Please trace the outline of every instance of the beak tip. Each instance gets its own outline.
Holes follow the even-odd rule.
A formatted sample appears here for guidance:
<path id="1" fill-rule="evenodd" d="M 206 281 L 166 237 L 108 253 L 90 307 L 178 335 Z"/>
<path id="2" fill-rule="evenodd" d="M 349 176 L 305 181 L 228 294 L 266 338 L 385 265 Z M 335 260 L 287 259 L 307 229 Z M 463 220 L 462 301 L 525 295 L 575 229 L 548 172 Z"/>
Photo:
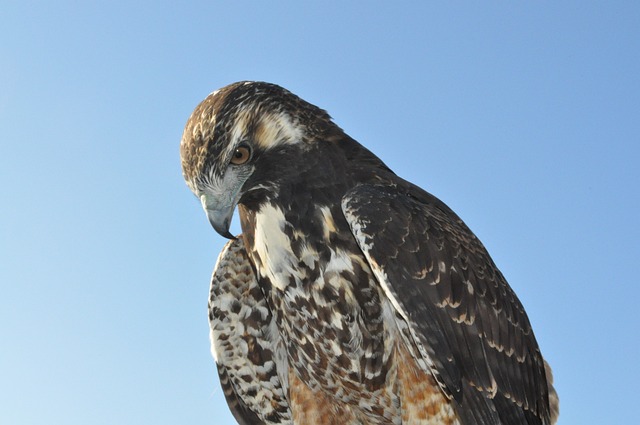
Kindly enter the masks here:
<path id="1" fill-rule="evenodd" d="M 226 232 L 218 232 L 220 235 L 230 240 L 236 240 L 237 238 L 227 230 Z"/>
<path id="2" fill-rule="evenodd" d="M 229 232 L 229 229 L 231 221 L 233 210 L 225 211 L 221 214 L 220 212 L 214 211 L 207 211 L 208 218 L 211 225 L 216 232 L 220 235 L 228 239 L 235 239 L 235 236 Z"/>

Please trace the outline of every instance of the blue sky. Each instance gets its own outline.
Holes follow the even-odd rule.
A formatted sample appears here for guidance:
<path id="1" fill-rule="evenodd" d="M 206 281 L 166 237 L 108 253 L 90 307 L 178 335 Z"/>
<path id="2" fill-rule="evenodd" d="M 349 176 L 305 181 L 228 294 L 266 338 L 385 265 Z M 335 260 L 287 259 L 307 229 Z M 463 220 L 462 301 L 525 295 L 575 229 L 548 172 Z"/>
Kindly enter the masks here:
<path id="1" fill-rule="evenodd" d="M 560 424 L 634 423 L 640 373 L 640 336 L 638 266 L 640 255 L 638 212 L 640 208 L 640 7 L 637 2 L 434 3 L 426 2 L 192 2 L 4 2 L 0 36 L 0 214 L 0 424 L 232 424 L 209 351 L 206 305 L 210 272 L 224 240 L 214 232 L 181 177 L 178 146 L 184 124 L 195 106 L 211 91 L 234 81 L 248 79 L 275 82 L 328 111 L 342 128 L 381 157 L 396 172 L 444 200 L 475 230 L 525 305 L 543 352 L 554 370 L 561 401 Z"/>

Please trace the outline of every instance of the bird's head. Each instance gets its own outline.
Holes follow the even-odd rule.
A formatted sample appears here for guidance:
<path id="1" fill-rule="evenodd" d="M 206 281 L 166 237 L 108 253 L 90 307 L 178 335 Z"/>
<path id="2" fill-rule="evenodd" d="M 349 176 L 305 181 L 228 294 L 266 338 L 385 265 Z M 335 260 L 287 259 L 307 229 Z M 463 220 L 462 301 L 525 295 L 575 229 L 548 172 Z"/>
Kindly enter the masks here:
<path id="1" fill-rule="evenodd" d="M 312 155 L 302 156 L 321 140 L 328 140 L 344 134 L 332 121 L 325 111 L 303 100 L 278 85 L 260 82 L 238 82 L 215 91 L 198 105 L 187 122 L 181 142 L 181 160 L 183 175 L 189 187 L 200 200 L 212 226 L 221 235 L 230 238 L 229 226 L 236 205 L 241 202 L 248 203 L 277 196 L 283 181 L 289 181 L 307 165 L 317 159 Z M 305 165 L 300 164 L 304 158 Z"/>

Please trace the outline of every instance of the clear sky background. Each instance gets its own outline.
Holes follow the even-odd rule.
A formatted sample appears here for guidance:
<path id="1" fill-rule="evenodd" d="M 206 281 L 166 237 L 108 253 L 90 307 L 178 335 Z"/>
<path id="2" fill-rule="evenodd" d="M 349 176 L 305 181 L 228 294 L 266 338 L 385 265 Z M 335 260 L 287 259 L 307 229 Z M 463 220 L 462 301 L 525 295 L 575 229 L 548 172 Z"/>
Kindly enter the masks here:
<path id="1" fill-rule="evenodd" d="M 479 236 L 527 308 L 543 353 L 553 367 L 561 403 L 560 425 L 636 423 L 640 376 L 639 262 L 640 256 L 640 3 L 636 2 L 441 2 L 194 2 L 156 1 L 52 2 L 3 1 L 0 12 L 0 423 L 10 425 L 53 424 L 232 424 L 210 354 L 206 310 L 210 273 L 224 240 L 211 229 L 198 202 L 181 179 L 179 142 L 185 122 L 196 105 L 212 90 L 241 79 L 275 82 L 328 111 L 339 125 L 382 158 L 396 172 L 446 201 Z"/>

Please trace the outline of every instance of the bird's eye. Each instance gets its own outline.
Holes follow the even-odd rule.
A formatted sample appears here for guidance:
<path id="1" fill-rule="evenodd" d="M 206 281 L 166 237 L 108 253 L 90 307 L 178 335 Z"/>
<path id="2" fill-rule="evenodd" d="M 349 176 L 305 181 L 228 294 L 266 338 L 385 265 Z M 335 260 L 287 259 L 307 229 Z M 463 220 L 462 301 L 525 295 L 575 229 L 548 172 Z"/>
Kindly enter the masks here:
<path id="1" fill-rule="evenodd" d="M 246 146 L 239 146 L 234 152 L 230 162 L 235 165 L 241 165 L 247 162 L 251 158 L 251 153 L 250 149 Z"/>

